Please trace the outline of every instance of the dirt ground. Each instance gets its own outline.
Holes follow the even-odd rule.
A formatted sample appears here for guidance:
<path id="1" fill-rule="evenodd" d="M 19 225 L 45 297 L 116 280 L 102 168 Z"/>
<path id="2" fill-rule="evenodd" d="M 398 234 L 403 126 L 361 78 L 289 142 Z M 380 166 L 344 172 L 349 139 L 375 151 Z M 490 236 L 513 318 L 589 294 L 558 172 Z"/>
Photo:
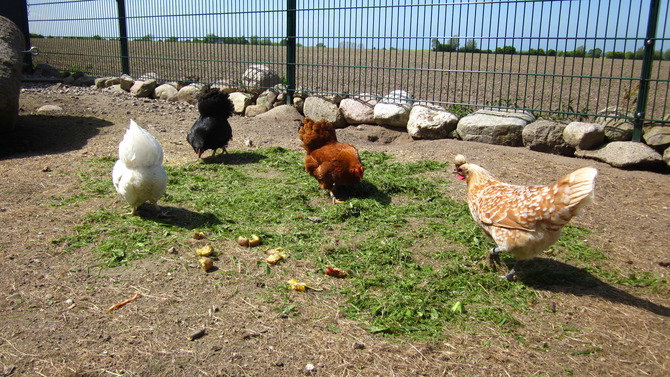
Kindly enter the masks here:
<path id="1" fill-rule="evenodd" d="M 25 376 L 442 376 L 577 376 L 670 376 L 670 297 L 667 283 L 658 290 L 601 282 L 591 289 L 565 285 L 536 288 L 541 299 L 520 318 L 525 325 L 513 334 L 493 327 L 473 331 L 447 330 L 443 340 L 418 341 L 372 334 L 338 310 L 346 298 L 335 295 L 296 294 L 295 299 L 302 309 L 299 316 L 285 316 L 264 300 L 264 271 L 253 264 L 227 265 L 224 269 L 249 268 L 242 278 L 221 278 L 216 285 L 185 257 L 186 251 L 157 253 L 124 267 L 99 269 L 89 248 L 65 254 L 50 240 L 72 234 L 84 215 L 104 205 L 127 210 L 121 199 L 101 198 L 87 206 L 53 206 L 54 198 L 72 196 L 78 192 L 77 170 L 91 157 L 113 156 L 131 117 L 155 135 L 163 145 L 167 164 L 180 164 L 196 158 L 184 138 L 198 114 L 193 106 L 118 95 L 91 88 L 73 88 L 26 84 L 22 92 L 18 130 L 0 140 L 0 375 Z M 369 125 L 337 130 L 341 140 L 356 144 L 361 150 L 384 151 L 403 161 L 426 159 L 449 161 L 460 152 L 504 180 L 519 184 L 546 184 L 576 168 L 591 164 L 599 169 L 595 202 L 573 223 L 591 230 L 588 242 L 604 251 L 609 259 L 601 262 L 606 270 L 624 273 L 651 273 L 667 280 L 670 273 L 670 175 L 655 172 L 619 170 L 598 162 L 538 153 L 522 148 L 510 148 L 452 140 L 414 141 L 404 131 Z M 235 137 L 228 149 L 242 150 L 271 146 L 299 149 L 295 120 L 261 120 L 236 116 L 231 119 Z M 445 173 L 452 197 L 464 201 L 465 185 Z M 132 297 L 136 291 L 143 296 L 119 310 L 107 312 L 108 306 Z M 63 111 L 36 114 L 42 105 L 59 105 Z M 188 337 L 205 328 L 205 336 L 191 341 Z"/>

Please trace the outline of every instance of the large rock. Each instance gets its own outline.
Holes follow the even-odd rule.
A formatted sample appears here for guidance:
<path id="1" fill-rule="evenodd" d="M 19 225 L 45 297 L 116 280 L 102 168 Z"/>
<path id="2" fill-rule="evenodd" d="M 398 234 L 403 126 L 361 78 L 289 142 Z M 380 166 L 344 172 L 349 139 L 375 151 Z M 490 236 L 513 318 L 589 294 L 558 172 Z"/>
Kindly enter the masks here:
<path id="1" fill-rule="evenodd" d="M 438 106 L 434 105 L 423 104 L 413 106 L 409 118 L 407 125 L 408 134 L 415 139 L 438 139 L 447 138 L 449 133 L 456 129 L 459 118 L 455 115 Z"/>
<path id="2" fill-rule="evenodd" d="M 606 141 L 631 141 L 634 127 L 633 122 L 629 119 L 624 119 L 621 117 L 630 117 L 633 115 L 631 111 L 623 107 L 611 106 L 597 112 L 602 116 L 596 117 L 594 122 L 603 126 L 603 130 Z"/>
<path id="3" fill-rule="evenodd" d="M 306 99 L 303 108 L 303 112 L 306 117 L 309 117 L 317 121 L 322 119 L 333 124 L 334 127 L 338 128 L 345 127 L 347 124 L 345 119 L 341 112 L 337 103 L 321 97 L 311 96 Z"/>
<path id="4" fill-rule="evenodd" d="M 566 126 L 563 132 L 563 137 L 567 144 L 577 149 L 587 150 L 596 148 L 604 143 L 604 126 L 594 123 L 576 122 L 572 122 Z"/>
<path id="5" fill-rule="evenodd" d="M 14 129 L 16 121 L 18 117 L 19 105 L 19 96 L 21 84 L 22 64 L 24 41 L 23 35 L 19 28 L 11 21 L 4 17 L 0 16 L 0 132 L 8 132 Z"/>
<path id="6" fill-rule="evenodd" d="M 259 94 L 268 88 L 270 88 L 281 82 L 279 77 L 272 69 L 265 65 L 259 64 L 251 64 L 244 73 L 242 79 L 243 85 L 248 86 L 248 91 Z"/>
<path id="7" fill-rule="evenodd" d="M 652 148 L 642 143 L 629 141 L 631 142 L 611 142 L 596 150 L 576 150 L 575 156 L 595 159 L 609 164 L 617 168 L 640 169 L 651 169 L 663 167 L 665 164 L 661 155 Z"/>
<path id="8" fill-rule="evenodd" d="M 355 125 L 360 124 L 369 124 L 374 123 L 374 108 L 378 101 L 368 93 L 364 93 L 352 98 L 348 98 L 341 100 L 339 107 L 347 123 Z"/>
<path id="9" fill-rule="evenodd" d="M 229 99 L 233 104 L 234 108 L 234 112 L 238 114 L 244 114 L 247 106 L 251 105 L 253 101 L 253 95 L 249 93 L 238 92 L 234 92 L 229 94 Z"/>
<path id="10" fill-rule="evenodd" d="M 529 149 L 535 151 L 570 156 L 574 154 L 575 148 L 567 144 L 563 138 L 563 132 L 566 125 L 558 122 L 547 120 L 539 120 L 524 126 L 522 133 L 523 145 Z"/>
<path id="11" fill-rule="evenodd" d="M 283 122 L 300 121 L 303 117 L 293 106 L 287 105 L 282 105 L 273 108 L 266 112 L 256 116 L 257 119 L 263 119 L 274 122 L 273 124 L 277 124 L 277 121 Z M 295 131 L 297 135 L 297 126 Z"/>
<path id="12" fill-rule="evenodd" d="M 162 84 L 154 89 L 154 94 L 155 98 L 165 100 L 172 101 L 176 101 L 178 96 L 178 91 L 175 86 L 168 84 Z"/>
<path id="13" fill-rule="evenodd" d="M 400 90 L 396 90 L 391 92 L 386 96 L 382 98 L 380 102 L 374 107 L 374 120 L 376 124 L 383 125 L 406 128 L 409 120 L 409 117 L 414 100 L 406 91 Z"/>
<path id="14" fill-rule="evenodd" d="M 258 104 L 254 105 L 250 105 L 246 107 L 244 115 L 246 117 L 254 117 L 268 111 L 268 107 L 266 105 L 262 104 Z"/>
<path id="15" fill-rule="evenodd" d="M 133 85 L 130 90 L 130 94 L 135 97 L 141 97 L 139 98 L 150 97 L 153 95 L 154 90 L 157 86 L 157 81 L 153 79 L 149 79 L 145 81 L 136 81 Z"/>
<path id="16" fill-rule="evenodd" d="M 670 168 L 670 148 L 669 148 L 665 150 L 663 154 L 663 160 Z"/>
<path id="17" fill-rule="evenodd" d="M 643 138 L 646 143 L 647 144 L 658 151 L 661 152 L 670 147 L 670 125 L 666 124 L 657 124 L 644 131 Z"/>
<path id="18" fill-rule="evenodd" d="M 530 113 L 520 110 L 500 110 L 482 109 L 464 117 L 460 120 L 457 126 L 457 131 L 458 135 L 462 140 L 509 146 L 523 146 L 522 132 L 524 127 L 528 124 L 535 121 L 535 117 Z"/>
<path id="19" fill-rule="evenodd" d="M 126 74 L 124 74 L 119 78 L 120 82 L 120 88 L 124 90 L 125 91 L 129 92 L 132 87 L 134 84 L 135 80 L 130 76 Z"/>
<path id="20" fill-rule="evenodd" d="M 191 104 L 196 104 L 202 88 L 199 84 L 191 84 L 184 86 L 178 90 L 177 100 L 183 102 Z"/>

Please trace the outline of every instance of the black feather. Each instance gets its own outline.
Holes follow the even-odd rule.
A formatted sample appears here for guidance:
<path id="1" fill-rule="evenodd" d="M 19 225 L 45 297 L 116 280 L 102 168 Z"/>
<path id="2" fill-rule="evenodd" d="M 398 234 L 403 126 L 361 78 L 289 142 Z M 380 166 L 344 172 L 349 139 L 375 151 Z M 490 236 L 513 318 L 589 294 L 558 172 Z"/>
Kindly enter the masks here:
<path id="1" fill-rule="evenodd" d="M 199 98 L 197 104 L 200 116 L 191 128 L 186 139 L 200 158 L 204 151 L 212 149 L 215 153 L 219 147 L 225 149 L 228 143 L 232 138 L 232 130 L 230 125 L 227 120 L 233 113 L 234 107 L 227 93 L 221 91 L 217 88 L 206 88 Z"/>

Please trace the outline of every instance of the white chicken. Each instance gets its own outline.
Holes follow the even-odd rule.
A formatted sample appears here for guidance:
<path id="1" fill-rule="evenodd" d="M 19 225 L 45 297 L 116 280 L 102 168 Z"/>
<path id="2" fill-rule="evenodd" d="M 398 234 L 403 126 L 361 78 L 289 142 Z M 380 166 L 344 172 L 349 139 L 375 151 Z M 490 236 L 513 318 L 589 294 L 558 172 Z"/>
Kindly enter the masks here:
<path id="1" fill-rule="evenodd" d="M 112 173 L 113 183 L 118 193 L 122 195 L 133 210 L 127 214 L 137 215 L 137 208 L 146 201 L 154 205 L 160 216 L 160 209 L 157 202 L 164 193 L 167 186 L 167 174 L 162 166 L 163 158 L 163 150 L 158 140 L 132 120 L 130 120 L 130 125 L 119 145 L 119 159 L 114 166 Z"/>

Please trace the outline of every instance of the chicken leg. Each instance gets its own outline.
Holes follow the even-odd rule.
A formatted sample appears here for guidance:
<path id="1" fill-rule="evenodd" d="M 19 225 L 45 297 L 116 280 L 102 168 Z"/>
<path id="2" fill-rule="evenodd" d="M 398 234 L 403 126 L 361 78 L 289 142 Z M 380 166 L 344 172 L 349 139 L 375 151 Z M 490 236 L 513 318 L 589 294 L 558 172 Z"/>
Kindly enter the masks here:
<path id="1" fill-rule="evenodd" d="M 495 269 L 502 264 L 499 254 L 503 252 L 503 250 L 497 247 L 490 249 L 489 256 L 489 262 L 491 267 Z M 516 267 L 520 264 L 520 261 L 517 261 L 514 266 L 507 275 L 500 275 L 499 278 L 504 279 L 510 281 L 516 281 L 518 277 L 518 271 L 516 271 Z"/>
<path id="2" fill-rule="evenodd" d="M 336 198 L 332 190 L 329 190 L 329 192 L 330 198 L 331 198 L 334 205 L 337 204 L 342 204 L 346 202 L 341 200 L 340 200 Z"/>

